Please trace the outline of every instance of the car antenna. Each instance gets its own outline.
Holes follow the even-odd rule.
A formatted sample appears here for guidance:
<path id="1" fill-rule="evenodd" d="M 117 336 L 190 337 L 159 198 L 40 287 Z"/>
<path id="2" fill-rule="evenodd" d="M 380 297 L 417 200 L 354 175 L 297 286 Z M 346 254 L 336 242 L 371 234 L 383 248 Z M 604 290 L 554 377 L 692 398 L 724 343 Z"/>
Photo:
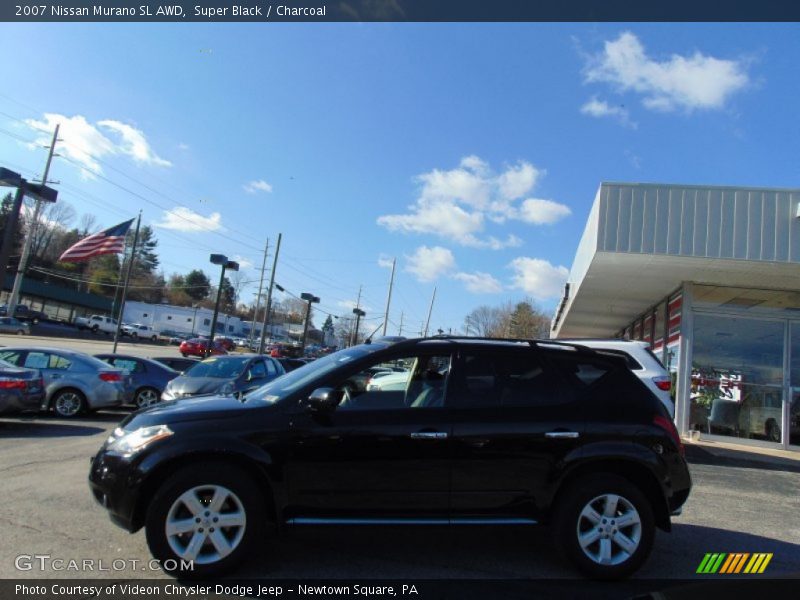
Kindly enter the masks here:
<path id="1" fill-rule="evenodd" d="M 365 340 L 364 344 L 371 344 L 372 342 L 372 336 L 383 326 L 383 322 L 381 322 L 370 334 Z"/>

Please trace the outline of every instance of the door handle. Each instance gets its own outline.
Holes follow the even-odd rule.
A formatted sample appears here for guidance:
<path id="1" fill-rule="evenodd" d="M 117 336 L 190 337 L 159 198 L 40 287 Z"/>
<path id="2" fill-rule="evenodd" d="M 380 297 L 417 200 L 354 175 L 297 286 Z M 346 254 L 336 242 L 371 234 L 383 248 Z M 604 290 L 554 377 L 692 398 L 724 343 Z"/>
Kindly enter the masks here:
<path id="1" fill-rule="evenodd" d="M 445 432 L 414 432 L 409 435 L 413 439 L 446 439 L 449 435 Z"/>
<path id="2" fill-rule="evenodd" d="M 554 431 L 545 433 L 545 437 L 549 439 L 575 439 L 579 438 L 580 433 L 572 431 Z"/>

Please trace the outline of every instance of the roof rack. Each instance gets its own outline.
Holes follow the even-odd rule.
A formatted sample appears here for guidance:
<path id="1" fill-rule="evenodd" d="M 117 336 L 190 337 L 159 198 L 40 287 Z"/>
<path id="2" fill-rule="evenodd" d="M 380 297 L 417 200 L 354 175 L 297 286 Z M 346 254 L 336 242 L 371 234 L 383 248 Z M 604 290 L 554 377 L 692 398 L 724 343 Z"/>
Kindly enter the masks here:
<path id="1" fill-rule="evenodd" d="M 428 340 L 473 341 L 489 341 L 527 344 L 532 347 L 538 347 L 545 345 L 570 347 L 591 353 L 596 353 L 596 349 L 585 346 L 578 342 L 544 339 L 522 338 L 504 338 L 490 337 L 468 336 L 448 334 L 443 334 L 424 338 L 415 338 L 417 342 Z"/>

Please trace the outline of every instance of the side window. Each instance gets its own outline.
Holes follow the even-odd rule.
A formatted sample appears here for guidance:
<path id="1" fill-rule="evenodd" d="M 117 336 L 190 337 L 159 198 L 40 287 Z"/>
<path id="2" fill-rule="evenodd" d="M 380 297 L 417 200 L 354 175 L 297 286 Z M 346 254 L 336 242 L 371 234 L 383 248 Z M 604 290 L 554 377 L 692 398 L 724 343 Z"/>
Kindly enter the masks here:
<path id="1" fill-rule="evenodd" d="M 450 367 L 450 355 L 413 355 L 399 357 L 390 361 L 377 363 L 341 381 L 336 382 L 333 387 L 343 395 L 337 410 L 395 410 L 443 407 L 447 380 Z"/>
<path id="2" fill-rule="evenodd" d="M 62 370 L 66 370 L 70 368 L 73 363 L 66 358 L 53 354 L 49 356 L 49 368 L 54 369 Z"/>
<path id="3" fill-rule="evenodd" d="M 0 359 L 4 360 L 12 364 L 19 366 L 23 352 L 17 351 L 4 350 L 0 352 Z"/>
<path id="4" fill-rule="evenodd" d="M 272 377 L 278 374 L 279 371 L 276 367 L 275 362 L 271 359 L 267 359 L 269 360 L 265 360 L 266 370 L 268 377 Z"/>
<path id="5" fill-rule="evenodd" d="M 251 364 L 248 370 L 247 380 L 263 379 L 266 375 L 266 369 L 263 361 L 259 360 Z"/>
<path id="6" fill-rule="evenodd" d="M 112 363 L 115 367 L 129 371 L 131 373 L 139 373 L 144 371 L 143 366 L 138 361 L 127 359 L 116 358 L 112 360 Z"/>
<path id="7" fill-rule="evenodd" d="M 50 368 L 50 355 L 40 352 L 32 352 L 34 351 L 28 353 L 23 366 L 28 368 L 43 369 Z"/>
<path id="8" fill-rule="evenodd" d="M 559 404 L 565 400 L 561 389 L 559 377 L 552 369 L 537 353 L 527 351 L 523 352 L 486 353 L 478 352 L 464 355 L 459 380 L 455 384 L 451 402 L 456 408 L 517 407 L 533 407 Z"/>

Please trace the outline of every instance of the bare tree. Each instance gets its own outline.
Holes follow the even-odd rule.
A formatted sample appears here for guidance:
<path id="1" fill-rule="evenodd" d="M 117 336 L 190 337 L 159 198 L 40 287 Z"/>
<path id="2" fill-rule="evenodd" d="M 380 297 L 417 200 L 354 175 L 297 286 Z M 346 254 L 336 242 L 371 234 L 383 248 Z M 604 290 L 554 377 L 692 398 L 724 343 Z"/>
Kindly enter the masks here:
<path id="1" fill-rule="evenodd" d="M 70 225 L 76 217 L 76 213 L 72 206 L 64 202 L 57 202 L 53 203 L 44 203 L 40 212 L 38 222 L 33 233 L 33 238 L 31 244 L 31 256 L 41 257 L 46 255 L 51 244 L 55 238 L 69 230 Z M 27 231 L 30 235 L 32 224 L 32 208 L 27 219 Z"/>

